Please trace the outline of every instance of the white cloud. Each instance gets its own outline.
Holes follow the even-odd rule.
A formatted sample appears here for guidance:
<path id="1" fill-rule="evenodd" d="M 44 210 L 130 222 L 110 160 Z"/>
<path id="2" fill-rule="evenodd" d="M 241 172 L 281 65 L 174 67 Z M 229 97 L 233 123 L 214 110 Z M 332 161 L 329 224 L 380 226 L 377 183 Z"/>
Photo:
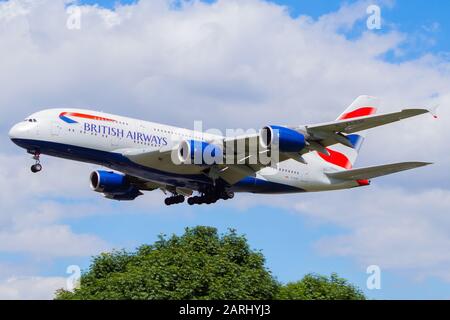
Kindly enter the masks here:
<path id="1" fill-rule="evenodd" d="M 450 194 L 449 190 L 432 189 L 413 193 L 401 188 L 382 188 L 374 186 L 371 190 L 358 189 L 327 194 L 327 201 L 318 201 L 321 195 L 312 195 L 296 205 L 296 210 L 319 222 L 326 222 L 343 228 L 341 235 L 328 237 L 320 240 L 317 245 L 322 253 L 356 257 L 361 264 L 366 265 L 376 264 L 387 269 L 430 271 L 440 271 L 443 266 L 448 273 L 449 258 L 448 249 L 450 238 L 448 231 L 450 227 L 450 219 L 447 214 L 450 203 Z"/>
<path id="2" fill-rule="evenodd" d="M 279 196 L 239 195 L 234 203 L 227 203 L 228 206 L 246 210 L 254 206 L 263 207 L 279 208 L 299 214 L 307 219 L 307 227 L 319 229 L 323 226 L 332 226 L 337 229 L 331 236 L 322 235 L 316 242 L 311 244 L 321 255 L 351 258 L 363 269 L 372 264 L 380 266 L 383 271 L 393 271 L 399 274 L 421 280 L 436 277 L 450 283 L 450 255 L 447 250 L 450 245 L 450 218 L 448 214 L 450 207 L 450 190 L 440 188 L 408 188 L 408 173 L 401 173 L 398 181 L 406 181 L 404 185 L 393 186 L 388 182 L 389 178 L 378 180 L 374 179 L 373 186 L 348 190 L 330 192 Z"/>
<path id="3" fill-rule="evenodd" d="M 0 282 L 0 299 L 5 300 L 15 300 L 19 299 L 24 300 L 49 300 L 54 298 L 54 294 L 57 289 L 65 288 L 66 284 L 66 278 L 60 277 L 12 277 Z"/>
<path id="4" fill-rule="evenodd" d="M 108 248 L 107 244 L 96 236 L 92 235 L 78 234 L 73 233 L 69 226 L 65 225 L 50 225 L 20 229 L 16 229 L 0 232 L 0 251 L 5 252 L 31 253 L 42 257 L 87 256 L 91 254 L 96 254 Z"/>
<path id="5" fill-rule="evenodd" d="M 29 169 L 27 163 L 32 161 L 27 156 L 6 156 L 0 155 L 0 201 L 2 209 L 0 216 L 0 252 L 11 252 L 26 253 L 41 257 L 86 256 L 97 253 L 108 248 L 107 244 L 95 235 L 79 234 L 73 232 L 69 226 L 59 223 L 60 219 L 79 218 L 91 214 L 94 210 L 89 204 L 89 198 L 95 196 L 90 191 L 88 184 L 89 166 L 85 167 L 70 162 L 54 163 L 58 170 L 43 171 L 41 176 L 33 175 Z M 65 199 L 70 202 L 70 207 L 60 200 Z M 80 175 L 65 174 L 71 172 L 80 172 Z M 85 201 L 76 201 L 78 198 Z"/>
<path id="6" fill-rule="evenodd" d="M 91 6 L 83 7 L 81 31 L 67 30 L 64 1 L 44 0 L 35 1 L 12 0 L 0 3 L 0 83 L 2 87 L 0 98 L 3 114 L 0 130 L 5 132 L 13 124 L 38 109 L 49 106 L 80 106 L 188 127 L 197 119 L 205 120 L 206 126 L 227 127 L 257 127 L 271 123 L 301 124 L 332 120 L 359 94 L 379 95 L 384 101 L 383 112 L 408 106 L 441 104 L 439 121 L 424 117 L 372 131 L 364 147 L 359 166 L 407 160 L 436 161 L 435 166 L 385 179 L 384 187 L 326 194 L 298 196 L 307 201 L 296 209 L 301 212 L 338 225 L 347 231 L 337 238 L 323 239 L 318 246 L 324 252 L 352 257 L 363 263 L 376 260 L 387 268 L 410 268 L 421 274 L 447 276 L 442 270 L 450 266 L 449 256 L 445 252 L 450 224 L 445 214 L 450 208 L 448 189 L 450 157 L 445 148 L 450 131 L 449 110 L 450 64 L 431 54 L 414 61 L 396 64 L 383 61 L 379 56 L 390 51 L 397 51 L 409 36 L 395 31 L 386 33 L 365 32 L 357 39 L 349 40 L 340 31 L 350 29 L 356 21 L 366 18 L 365 1 L 349 6 L 316 20 L 303 16 L 292 20 L 285 8 L 259 0 L 228 0 L 209 5 L 192 0 L 174 11 L 166 0 L 141 1 L 135 5 L 118 7 L 115 12 Z M 43 174 L 34 176 L 27 172 L 30 161 L 15 148 L 16 154 L 2 152 L 0 157 L 1 199 L 2 206 L 0 238 L 8 241 L 0 250 L 33 253 L 45 246 L 48 254 L 60 255 L 66 246 L 72 254 L 87 254 L 89 240 L 96 244 L 94 252 L 105 244 L 93 235 L 78 235 L 60 221 L 64 218 L 80 218 L 85 214 L 107 212 L 112 207 L 88 189 L 88 173 L 94 167 L 45 158 Z M 149 204 L 158 205 L 162 197 L 154 193 L 127 208 L 140 208 Z M 286 207 L 285 197 L 259 197 L 257 202 Z M 242 197 L 233 205 L 254 206 L 256 197 Z M 4 150 L 13 150 L 5 135 L 0 141 Z M 47 240 L 53 232 L 61 238 L 61 244 Z M 77 201 L 69 205 L 53 200 L 62 198 Z M 33 244 L 32 237 L 42 239 Z M 71 248 L 71 242 L 80 244 Z"/>

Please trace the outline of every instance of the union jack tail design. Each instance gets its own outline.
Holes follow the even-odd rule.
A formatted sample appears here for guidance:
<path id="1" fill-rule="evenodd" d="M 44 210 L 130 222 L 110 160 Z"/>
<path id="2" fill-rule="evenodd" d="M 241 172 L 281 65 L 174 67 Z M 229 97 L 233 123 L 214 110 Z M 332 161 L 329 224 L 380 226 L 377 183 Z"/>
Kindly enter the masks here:
<path id="1" fill-rule="evenodd" d="M 348 135 L 347 138 L 351 141 L 353 148 L 341 144 L 337 144 L 327 148 L 330 155 L 319 153 L 318 154 L 322 159 L 344 169 L 351 169 L 354 165 L 361 147 L 366 136 L 366 131 Z M 347 120 L 349 119 L 372 115 L 376 113 L 380 104 L 380 99 L 372 96 L 359 96 L 336 120 Z"/>

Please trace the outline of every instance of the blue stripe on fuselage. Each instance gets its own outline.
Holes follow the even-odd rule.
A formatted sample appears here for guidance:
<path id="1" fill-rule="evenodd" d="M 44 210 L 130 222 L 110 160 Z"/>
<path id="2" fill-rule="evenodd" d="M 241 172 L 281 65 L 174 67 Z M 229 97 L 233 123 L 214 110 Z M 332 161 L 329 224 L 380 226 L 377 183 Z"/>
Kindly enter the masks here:
<path id="1" fill-rule="evenodd" d="M 271 194 L 292 193 L 305 192 L 305 190 L 288 185 L 273 182 L 249 176 L 240 181 L 235 185 L 234 185 L 232 189 L 238 192 L 243 192 L 262 193 Z"/>
<path id="2" fill-rule="evenodd" d="M 66 122 L 66 123 L 73 124 L 78 123 L 78 122 L 72 119 L 62 115 L 60 115 L 60 119 Z"/>

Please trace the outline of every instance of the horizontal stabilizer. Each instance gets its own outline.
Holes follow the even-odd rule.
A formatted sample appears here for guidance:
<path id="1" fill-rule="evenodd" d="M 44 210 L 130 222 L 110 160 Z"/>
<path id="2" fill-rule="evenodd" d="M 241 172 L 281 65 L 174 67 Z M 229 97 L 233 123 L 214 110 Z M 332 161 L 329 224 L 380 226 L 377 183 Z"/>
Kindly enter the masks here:
<path id="1" fill-rule="evenodd" d="M 431 163 L 419 162 L 405 162 L 403 163 L 399 163 L 391 164 L 369 167 L 336 172 L 326 174 L 331 178 L 341 180 L 366 180 L 395 173 L 420 167 L 432 164 Z"/>

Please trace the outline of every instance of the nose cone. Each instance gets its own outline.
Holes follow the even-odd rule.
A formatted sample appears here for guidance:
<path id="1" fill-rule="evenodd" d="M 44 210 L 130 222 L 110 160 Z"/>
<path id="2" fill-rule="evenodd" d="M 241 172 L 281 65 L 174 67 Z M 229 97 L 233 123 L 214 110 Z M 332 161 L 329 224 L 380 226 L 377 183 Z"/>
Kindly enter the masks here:
<path id="1" fill-rule="evenodd" d="M 10 139 L 13 140 L 17 138 L 18 138 L 19 135 L 21 130 L 20 129 L 20 124 L 17 124 L 13 126 L 10 130 L 8 134 Z"/>
<path id="2" fill-rule="evenodd" d="M 31 122 L 27 121 L 23 121 L 18 123 L 11 128 L 8 134 L 12 142 L 18 146 L 27 150 L 36 150 L 36 146 L 29 142 L 36 139 L 38 132 L 38 128 L 36 123 Z"/>
<path id="3" fill-rule="evenodd" d="M 25 122 L 20 122 L 15 125 L 10 129 L 9 134 L 10 139 L 14 141 L 15 142 L 20 139 L 31 139 L 36 135 L 37 131 L 37 127 L 35 123 L 29 122 L 27 122 L 23 121 Z"/>

